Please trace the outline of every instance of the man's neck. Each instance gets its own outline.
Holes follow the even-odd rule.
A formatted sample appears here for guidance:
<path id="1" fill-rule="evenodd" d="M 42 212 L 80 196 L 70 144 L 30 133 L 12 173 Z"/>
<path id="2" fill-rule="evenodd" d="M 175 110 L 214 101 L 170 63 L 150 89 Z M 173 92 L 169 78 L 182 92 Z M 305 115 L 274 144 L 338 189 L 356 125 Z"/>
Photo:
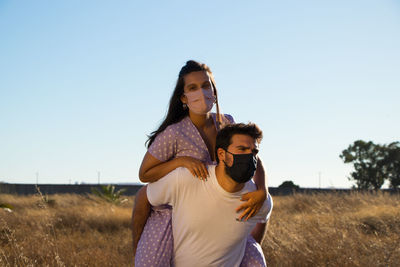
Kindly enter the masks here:
<path id="1" fill-rule="evenodd" d="M 239 191 L 243 189 L 244 185 L 243 183 L 238 183 L 236 182 L 226 174 L 223 163 L 220 162 L 215 168 L 215 172 L 217 180 L 220 186 L 226 191 L 230 193 L 234 193 Z"/>

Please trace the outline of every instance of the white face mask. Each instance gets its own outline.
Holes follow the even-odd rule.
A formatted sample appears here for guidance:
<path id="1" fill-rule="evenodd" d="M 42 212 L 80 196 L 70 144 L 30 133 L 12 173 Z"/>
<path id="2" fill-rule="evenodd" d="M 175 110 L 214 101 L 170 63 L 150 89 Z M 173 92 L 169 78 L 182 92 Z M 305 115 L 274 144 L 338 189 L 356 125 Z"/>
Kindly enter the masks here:
<path id="1" fill-rule="evenodd" d="M 189 92 L 185 93 L 188 102 L 187 105 L 189 108 L 193 113 L 201 115 L 206 114 L 211 110 L 214 104 L 215 100 L 214 94 L 212 89 L 205 89 L 201 88 L 201 89 L 191 92 Z"/>

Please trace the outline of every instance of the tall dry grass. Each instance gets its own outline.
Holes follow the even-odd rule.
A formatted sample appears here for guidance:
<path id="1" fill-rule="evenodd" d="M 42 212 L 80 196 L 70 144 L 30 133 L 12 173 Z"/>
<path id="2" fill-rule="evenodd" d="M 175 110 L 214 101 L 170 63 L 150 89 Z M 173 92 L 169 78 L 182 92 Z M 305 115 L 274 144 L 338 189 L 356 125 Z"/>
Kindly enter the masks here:
<path id="1" fill-rule="evenodd" d="M 292 196 L 274 198 L 275 205 L 269 228 L 262 245 L 267 260 L 270 266 L 400 266 L 400 196 L 381 193 L 355 193 L 351 194 L 329 194 L 305 195 L 299 194 Z"/>
<path id="2" fill-rule="evenodd" d="M 400 195 L 354 193 L 349 195 L 333 194 L 301 195 L 274 197 L 274 208 L 268 231 L 262 244 L 267 261 L 269 266 L 400 266 Z M 117 206 L 92 196 L 70 195 L 53 195 L 47 199 L 40 196 L 24 196 L 0 195 L 0 203 L 8 203 L 15 207 L 12 213 L 0 208 L 0 266 L 132 266 L 133 258 L 131 247 L 130 219 L 133 202 L 132 196 L 127 203 Z"/>
<path id="3" fill-rule="evenodd" d="M 132 262 L 130 220 L 133 203 L 133 196 L 122 206 L 116 206 L 97 197 L 66 194 L 50 196 L 47 200 L 40 196 L 26 196 L 0 195 L 0 203 L 10 203 L 14 208 L 12 213 L 0 209 L 0 266 L 130 266 Z"/>

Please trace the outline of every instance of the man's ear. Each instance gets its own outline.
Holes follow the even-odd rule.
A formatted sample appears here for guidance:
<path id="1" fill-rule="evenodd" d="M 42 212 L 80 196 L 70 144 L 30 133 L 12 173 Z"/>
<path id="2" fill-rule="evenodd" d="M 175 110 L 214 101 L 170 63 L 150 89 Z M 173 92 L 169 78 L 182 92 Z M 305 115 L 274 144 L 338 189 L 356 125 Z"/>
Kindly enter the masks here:
<path id="1" fill-rule="evenodd" d="M 225 150 L 221 148 L 218 148 L 217 151 L 217 155 L 220 163 L 221 162 L 225 160 Z"/>

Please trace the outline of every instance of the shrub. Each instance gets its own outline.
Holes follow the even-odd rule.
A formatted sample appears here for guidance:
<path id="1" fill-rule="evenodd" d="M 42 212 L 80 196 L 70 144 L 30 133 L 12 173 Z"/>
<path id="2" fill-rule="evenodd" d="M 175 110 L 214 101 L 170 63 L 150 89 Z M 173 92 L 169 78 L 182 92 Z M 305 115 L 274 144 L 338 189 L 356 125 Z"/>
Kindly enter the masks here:
<path id="1" fill-rule="evenodd" d="M 115 186 L 111 185 L 101 185 L 101 190 L 99 190 L 96 188 L 91 188 L 93 194 L 94 194 L 107 201 L 117 205 L 121 204 L 127 201 L 127 199 L 125 198 L 120 198 L 122 197 L 122 193 L 126 191 L 125 189 L 121 189 L 115 192 Z"/>

